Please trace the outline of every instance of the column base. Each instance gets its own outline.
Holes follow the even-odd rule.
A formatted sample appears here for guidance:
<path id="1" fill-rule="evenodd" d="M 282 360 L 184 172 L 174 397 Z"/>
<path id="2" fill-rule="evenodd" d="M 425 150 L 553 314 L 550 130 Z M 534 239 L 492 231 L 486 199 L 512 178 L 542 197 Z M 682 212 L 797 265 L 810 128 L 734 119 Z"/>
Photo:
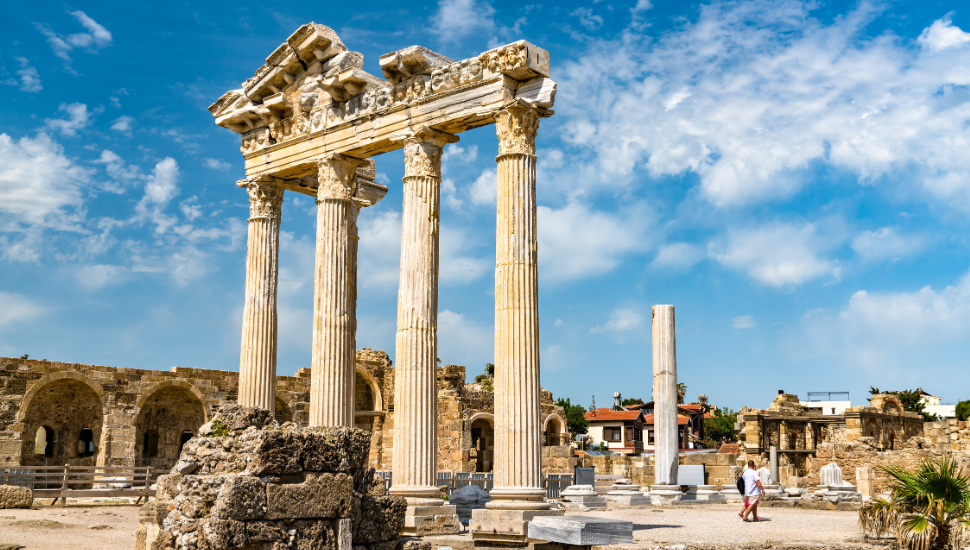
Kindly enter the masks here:
<path id="1" fill-rule="evenodd" d="M 716 485 L 700 485 L 688 487 L 688 492 L 682 497 L 681 502 L 712 502 L 710 503 L 726 502 L 726 497 L 715 490 Z"/>
<path id="2" fill-rule="evenodd" d="M 529 541 L 528 534 L 528 525 L 533 518 L 539 516 L 561 516 L 565 514 L 562 510 L 482 509 L 472 510 L 472 517 L 469 524 L 469 530 L 476 545 L 480 542 L 503 543 L 507 545 L 527 545 Z"/>
<path id="3" fill-rule="evenodd" d="M 412 499 L 408 499 L 408 507 L 406 512 L 404 526 L 400 533 L 404 537 L 416 537 L 432 535 L 443 535 L 458 534 L 460 530 L 460 523 L 457 513 L 456 506 L 448 504 L 438 499 L 436 503 L 428 505 L 412 505 Z M 413 499 L 417 501 L 426 499 Z"/>
<path id="4" fill-rule="evenodd" d="M 504 510 L 547 510 L 552 507 L 551 503 L 546 501 L 546 490 L 539 488 L 515 488 L 506 487 L 502 488 L 494 488 L 490 491 L 491 501 L 485 504 L 487 509 Z"/>
<path id="5" fill-rule="evenodd" d="M 679 502 L 683 496 L 683 494 L 679 485 L 653 485 L 648 495 L 650 498 L 652 505 L 657 506 L 675 504 Z"/>

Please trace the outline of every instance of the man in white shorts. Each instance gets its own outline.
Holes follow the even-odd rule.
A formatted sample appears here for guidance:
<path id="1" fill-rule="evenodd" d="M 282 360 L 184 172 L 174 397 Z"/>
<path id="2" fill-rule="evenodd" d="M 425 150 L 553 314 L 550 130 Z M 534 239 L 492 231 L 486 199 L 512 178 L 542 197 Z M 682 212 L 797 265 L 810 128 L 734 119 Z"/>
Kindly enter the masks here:
<path id="1" fill-rule="evenodd" d="M 745 507 L 741 515 L 739 514 L 744 521 L 760 521 L 761 519 L 757 514 L 757 506 L 764 492 L 758 472 L 755 469 L 755 464 L 753 460 L 748 460 L 748 468 L 742 475 L 745 485 L 744 501 Z M 753 514 L 755 519 L 751 520 L 748 519 L 748 514 Z"/>

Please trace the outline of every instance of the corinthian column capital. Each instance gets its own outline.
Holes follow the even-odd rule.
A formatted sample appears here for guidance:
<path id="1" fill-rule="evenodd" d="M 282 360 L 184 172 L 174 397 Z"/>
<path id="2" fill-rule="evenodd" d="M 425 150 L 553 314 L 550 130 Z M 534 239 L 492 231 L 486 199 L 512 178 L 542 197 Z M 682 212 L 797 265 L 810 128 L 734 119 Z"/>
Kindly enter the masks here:
<path id="1" fill-rule="evenodd" d="M 516 154 L 522 154 L 535 155 L 535 141 L 539 124 L 539 114 L 535 109 L 528 105 L 516 102 L 505 107 L 496 113 L 496 130 L 499 141 L 499 155 Z"/>
<path id="2" fill-rule="evenodd" d="M 443 150 L 445 144 L 457 142 L 459 138 L 453 135 L 432 130 L 426 127 L 420 127 L 404 139 L 405 167 L 405 177 L 416 176 L 423 176 L 441 179 L 441 158 Z"/>
<path id="3" fill-rule="evenodd" d="M 339 154 L 329 154 L 318 160 L 318 189 L 317 196 L 318 200 L 352 200 L 357 190 L 357 168 L 366 164 L 366 160 L 354 158 Z"/>
<path id="4" fill-rule="evenodd" d="M 281 215 L 281 208 L 283 200 L 284 189 L 276 185 L 271 181 L 263 180 L 254 180 L 246 182 L 245 186 L 250 198 L 250 219 L 258 219 L 262 218 L 275 219 L 280 219 Z"/>

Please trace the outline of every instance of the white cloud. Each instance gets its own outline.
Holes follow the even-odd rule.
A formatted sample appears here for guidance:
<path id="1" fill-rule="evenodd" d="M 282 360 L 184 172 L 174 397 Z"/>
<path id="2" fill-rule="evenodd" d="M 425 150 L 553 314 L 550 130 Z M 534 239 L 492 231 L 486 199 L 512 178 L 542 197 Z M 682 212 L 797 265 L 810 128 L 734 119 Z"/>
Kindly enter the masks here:
<path id="1" fill-rule="evenodd" d="M 19 232 L 34 228 L 48 228 L 64 230 L 79 230 L 79 222 L 83 220 L 82 207 L 82 187 L 90 182 L 91 171 L 77 165 L 64 154 L 63 148 L 46 134 L 40 133 L 35 138 L 23 137 L 16 142 L 8 134 L 0 134 L 0 232 Z"/>
<path id="2" fill-rule="evenodd" d="M 923 30 L 921 34 L 917 40 L 919 44 L 933 51 L 939 51 L 954 47 L 958 47 L 970 41 L 970 33 L 963 32 L 960 28 L 953 26 L 949 15 L 936 21 L 929 27 Z"/>
<path id="3" fill-rule="evenodd" d="M 209 158 L 205 158 L 205 165 L 209 168 L 219 170 L 227 170 L 231 169 L 231 165 L 228 163 L 217 159 Z"/>
<path id="4" fill-rule="evenodd" d="M 171 199 L 178 195 L 180 191 L 177 184 L 179 179 L 179 169 L 176 161 L 170 157 L 166 158 L 156 164 L 152 174 L 145 183 L 145 194 L 136 206 L 135 210 L 140 219 L 150 219 L 156 225 L 155 232 L 159 234 L 164 233 L 178 221 L 172 216 L 166 215 L 163 211 Z"/>
<path id="5" fill-rule="evenodd" d="M 463 200 L 458 198 L 455 182 L 452 178 L 447 177 L 454 167 L 460 165 L 469 165 L 476 160 L 478 149 L 476 145 L 467 146 L 465 147 L 453 144 L 446 147 L 442 156 L 442 174 L 444 178 L 441 184 L 441 190 L 444 204 L 449 208 L 455 211 L 460 211 L 463 204 Z"/>
<path id="6" fill-rule="evenodd" d="M 37 69 L 31 66 L 29 60 L 24 57 L 16 57 L 15 59 L 21 68 L 15 72 L 20 79 L 10 78 L 4 81 L 4 85 L 19 86 L 19 90 L 29 93 L 36 93 L 42 91 L 43 87 Z"/>
<path id="7" fill-rule="evenodd" d="M 660 268 L 668 268 L 678 270 L 683 270 L 688 269 L 705 258 L 706 254 L 704 250 L 698 246 L 688 243 L 679 242 L 665 245 L 661 247 L 651 265 Z"/>
<path id="8" fill-rule="evenodd" d="M 468 318 L 463 314 L 446 309 L 440 312 L 438 316 L 438 355 L 444 363 L 460 364 L 469 367 L 469 372 L 473 372 L 473 366 L 493 362 L 494 350 L 494 327 L 482 324 Z"/>
<path id="9" fill-rule="evenodd" d="M 463 228 L 449 226 L 441 231 L 439 243 L 440 250 L 439 265 L 440 284 L 465 284 L 480 278 L 494 269 L 495 265 L 494 258 L 476 258 L 468 256 L 467 252 L 473 247 L 469 246 L 473 240 Z"/>
<path id="10" fill-rule="evenodd" d="M 602 326 L 595 326 L 590 328 L 590 333 L 613 332 L 617 332 L 628 331 L 640 327 L 643 323 L 644 318 L 638 311 L 628 308 L 617 308 L 611 313 L 610 320 Z"/>
<path id="11" fill-rule="evenodd" d="M 970 49 L 963 41 L 966 34 L 943 18 L 927 30 L 920 47 L 887 34 L 872 37 L 868 26 L 884 4 L 862 2 L 856 10 L 830 21 L 811 17 L 818 3 L 795 0 L 754 0 L 746 2 L 715 2 L 700 7 L 699 17 L 657 37 L 634 25 L 614 39 L 589 41 L 586 55 L 560 65 L 557 113 L 562 117 L 564 139 L 577 148 L 557 179 L 562 187 L 613 191 L 638 181 L 644 171 L 655 177 L 697 173 L 700 195 L 717 206 L 737 205 L 788 196 L 818 180 L 810 177 L 812 163 L 821 161 L 854 174 L 865 184 L 887 179 L 923 196 L 920 186 L 942 199 L 970 210 L 970 156 L 965 154 L 970 138 Z M 945 56 L 936 54 L 928 45 L 948 45 Z"/>
<path id="12" fill-rule="evenodd" d="M 554 322 L 554 326 L 559 327 L 559 326 L 563 326 L 565 324 L 563 320 L 560 318 Z"/>
<path id="13" fill-rule="evenodd" d="M 108 189 L 117 192 L 123 192 L 126 183 L 143 177 L 141 170 L 138 166 L 125 163 L 124 159 L 112 151 L 107 150 L 103 150 L 99 160 L 93 162 L 105 165 L 105 169 L 110 177 L 120 183 Z"/>
<path id="14" fill-rule="evenodd" d="M 112 41 L 111 33 L 104 27 L 88 16 L 81 10 L 70 12 L 87 32 L 64 35 L 57 34 L 45 24 L 35 23 L 36 28 L 47 37 L 48 42 L 56 55 L 67 62 L 71 61 L 69 53 L 76 48 L 81 48 L 93 52 L 110 45 Z"/>
<path id="15" fill-rule="evenodd" d="M 624 207 L 613 213 L 595 210 L 575 199 L 559 210 L 542 206 L 538 207 L 539 264 L 544 280 L 569 280 L 601 275 L 615 269 L 625 255 L 646 250 L 651 245 L 646 231 L 653 225 L 654 214 L 643 205 L 639 203 Z"/>
<path id="16" fill-rule="evenodd" d="M 757 324 L 751 315 L 746 315 L 733 318 L 732 323 L 733 328 L 738 329 L 749 329 L 755 327 Z"/>
<path id="17" fill-rule="evenodd" d="M 98 264 L 96 265 L 87 265 L 76 267 L 72 267 L 76 280 L 83 286 L 88 289 L 99 289 L 112 284 L 118 284 L 124 281 L 126 275 L 130 270 L 126 266 Z"/>
<path id="18" fill-rule="evenodd" d="M 373 213 L 363 208 L 358 217 L 359 236 L 358 265 L 358 283 L 365 288 L 376 288 L 397 293 L 399 276 L 401 231 L 401 212 L 389 211 Z"/>
<path id="19" fill-rule="evenodd" d="M 800 227 L 791 224 L 773 223 L 756 229 L 728 230 L 727 246 L 709 245 L 709 255 L 725 265 L 746 272 L 753 278 L 763 283 L 773 286 L 797 285 L 827 274 L 840 278 L 840 272 L 835 261 L 820 256 L 830 245 L 818 232 L 814 224 L 805 224 Z"/>
<path id="20" fill-rule="evenodd" d="M 120 117 L 112 124 L 111 129 L 122 132 L 129 132 L 132 127 L 133 118 L 125 115 Z"/>
<path id="21" fill-rule="evenodd" d="M 597 29 L 603 25 L 603 19 L 601 16 L 597 15 L 589 8 L 578 8 L 570 14 L 570 15 L 579 19 L 580 24 L 588 30 L 592 31 Z"/>
<path id="22" fill-rule="evenodd" d="M 481 205 L 495 205 L 497 201 L 497 174 L 495 168 L 488 168 L 472 183 L 469 189 L 469 194 L 473 203 Z"/>
<path id="23" fill-rule="evenodd" d="M 458 42 L 465 37 L 476 32 L 493 32 L 496 27 L 494 19 L 495 9 L 488 3 L 475 0 L 440 0 L 438 4 L 438 10 L 433 18 L 433 30 L 437 35 L 440 42 L 445 44 Z"/>
<path id="24" fill-rule="evenodd" d="M 7 329 L 21 323 L 26 323 L 35 319 L 44 313 L 45 308 L 39 305 L 22 295 L 0 291 L 0 328 Z"/>
<path id="25" fill-rule="evenodd" d="M 76 103 L 66 104 L 62 103 L 59 107 L 59 110 L 64 112 L 68 115 L 68 119 L 45 119 L 45 122 L 48 127 L 66 136 L 75 136 L 77 131 L 86 127 L 89 122 L 89 113 L 85 104 L 81 103 Z"/>
<path id="26" fill-rule="evenodd" d="M 892 227 L 884 227 L 876 231 L 867 230 L 858 234 L 852 241 L 852 248 L 866 261 L 896 260 L 920 250 L 924 242 L 921 237 L 900 235 L 897 229 Z"/>

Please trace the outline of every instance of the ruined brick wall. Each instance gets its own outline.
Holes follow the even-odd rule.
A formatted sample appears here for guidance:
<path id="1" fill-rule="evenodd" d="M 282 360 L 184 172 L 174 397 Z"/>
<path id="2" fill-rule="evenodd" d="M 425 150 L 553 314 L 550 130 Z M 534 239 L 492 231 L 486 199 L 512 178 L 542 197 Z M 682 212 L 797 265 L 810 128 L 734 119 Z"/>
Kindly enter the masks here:
<path id="1" fill-rule="evenodd" d="M 583 456 L 572 459 L 574 464 L 581 467 L 593 467 L 596 475 L 609 475 L 630 478 L 634 484 L 645 486 L 653 485 L 655 481 L 655 458 L 652 454 L 647 456 Z M 741 470 L 738 464 L 738 455 L 726 453 L 691 453 L 680 455 L 678 464 L 685 465 L 698 465 L 703 464 L 705 468 L 705 480 L 707 484 L 715 485 L 718 491 L 726 484 L 734 484 Z"/>

